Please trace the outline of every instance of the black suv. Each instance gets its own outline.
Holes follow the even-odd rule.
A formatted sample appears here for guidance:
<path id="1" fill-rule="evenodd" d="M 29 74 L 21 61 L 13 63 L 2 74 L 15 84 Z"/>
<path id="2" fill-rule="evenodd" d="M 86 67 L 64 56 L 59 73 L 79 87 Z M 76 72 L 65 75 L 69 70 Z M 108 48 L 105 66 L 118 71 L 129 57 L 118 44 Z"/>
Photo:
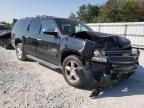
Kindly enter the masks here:
<path id="1" fill-rule="evenodd" d="M 45 16 L 41 17 L 26 18 L 18 20 L 13 28 L 12 32 L 11 41 L 14 48 L 15 46 L 17 56 L 19 60 L 24 60 L 27 58 L 29 58 L 39 62 L 44 65 L 48 66 L 51 68 L 61 68 L 65 79 L 69 84 L 75 87 L 82 87 L 90 85 L 96 86 L 105 85 L 110 85 L 122 79 L 127 79 L 131 75 L 136 72 L 138 64 L 139 50 L 132 48 L 130 41 L 126 38 L 114 35 L 95 32 L 86 25 L 80 22 L 70 19 L 58 18 L 52 17 Z"/>

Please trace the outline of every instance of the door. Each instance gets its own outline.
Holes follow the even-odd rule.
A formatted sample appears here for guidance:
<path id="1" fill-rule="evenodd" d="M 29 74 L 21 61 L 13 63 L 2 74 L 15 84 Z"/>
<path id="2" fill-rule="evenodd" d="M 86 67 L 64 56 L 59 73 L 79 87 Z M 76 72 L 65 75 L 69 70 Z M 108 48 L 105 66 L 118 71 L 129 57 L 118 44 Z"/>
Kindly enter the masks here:
<path id="1" fill-rule="evenodd" d="M 55 20 L 49 19 L 45 19 L 41 21 L 41 28 L 40 33 L 37 39 L 36 51 L 38 55 L 38 57 L 42 59 L 51 63 L 56 64 L 58 63 L 58 58 L 59 46 L 60 38 L 51 34 L 46 34 L 42 31 L 44 30 L 47 30 L 51 32 L 57 32 L 58 28 L 57 30 L 57 26 L 55 22 L 53 21 Z"/>
<path id="2" fill-rule="evenodd" d="M 24 37 L 24 42 L 26 54 L 27 52 L 28 54 L 36 57 L 36 44 L 38 35 L 39 35 L 41 24 L 39 19 L 33 19 L 30 24 L 28 28 L 28 32 L 26 33 Z"/>

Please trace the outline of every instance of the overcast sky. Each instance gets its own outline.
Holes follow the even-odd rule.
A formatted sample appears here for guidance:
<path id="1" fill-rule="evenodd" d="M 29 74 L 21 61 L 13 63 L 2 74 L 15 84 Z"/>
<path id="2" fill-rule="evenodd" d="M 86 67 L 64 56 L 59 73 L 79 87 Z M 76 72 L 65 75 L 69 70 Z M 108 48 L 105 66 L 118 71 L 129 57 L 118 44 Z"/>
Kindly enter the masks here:
<path id="1" fill-rule="evenodd" d="M 67 17 L 69 16 L 71 12 L 76 12 L 81 5 L 84 4 L 95 4 L 100 5 L 104 4 L 107 0 L 0 0 L 0 21 L 6 21 L 11 23 L 13 18 L 18 18 L 29 17 L 39 15 L 45 15 L 61 17 Z"/>

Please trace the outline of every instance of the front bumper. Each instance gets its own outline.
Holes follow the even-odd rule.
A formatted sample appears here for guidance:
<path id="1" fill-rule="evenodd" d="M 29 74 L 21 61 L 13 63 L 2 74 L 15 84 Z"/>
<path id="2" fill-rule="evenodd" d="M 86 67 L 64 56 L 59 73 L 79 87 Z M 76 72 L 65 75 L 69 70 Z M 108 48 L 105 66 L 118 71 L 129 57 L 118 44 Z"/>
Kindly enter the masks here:
<path id="1" fill-rule="evenodd" d="M 134 49 L 130 50 L 122 50 L 110 51 L 106 51 L 106 52 L 105 56 L 101 57 L 93 57 L 90 63 L 90 69 L 93 74 L 95 74 L 97 72 L 102 72 L 109 73 L 111 75 L 115 75 L 120 76 L 121 79 L 124 75 L 131 74 L 133 74 L 137 69 L 139 63 L 138 62 L 139 55 L 139 51 L 140 50 L 132 48 Z"/>
<path id="2" fill-rule="evenodd" d="M 81 78 L 85 84 L 91 87 L 104 87 L 111 86 L 115 83 L 116 83 L 122 79 L 126 79 L 134 73 L 135 73 L 139 64 L 138 62 L 139 54 L 140 54 L 138 49 L 134 49 L 130 50 L 124 50 L 106 51 L 106 52 L 105 56 L 101 57 L 92 57 L 91 61 L 85 63 L 87 64 L 83 67 L 80 67 L 80 68 L 76 70 L 78 75 L 82 77 Z"/>

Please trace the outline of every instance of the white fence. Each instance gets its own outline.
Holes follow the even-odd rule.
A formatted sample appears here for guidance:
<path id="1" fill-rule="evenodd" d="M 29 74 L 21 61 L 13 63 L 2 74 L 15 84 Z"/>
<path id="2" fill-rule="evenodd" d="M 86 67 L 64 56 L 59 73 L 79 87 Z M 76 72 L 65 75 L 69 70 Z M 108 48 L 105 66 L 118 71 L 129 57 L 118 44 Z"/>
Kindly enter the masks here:
<path id="1" fill-rule="evenodd" d="M 119 35 L 122 36 L 123 36 L 131 40 L 133 46 L 135 47 L 144 48 L 144 22 L 130 22 L 128 23 L 94 23 L 88 24 L 94 31 L 106 33 Z"/>

